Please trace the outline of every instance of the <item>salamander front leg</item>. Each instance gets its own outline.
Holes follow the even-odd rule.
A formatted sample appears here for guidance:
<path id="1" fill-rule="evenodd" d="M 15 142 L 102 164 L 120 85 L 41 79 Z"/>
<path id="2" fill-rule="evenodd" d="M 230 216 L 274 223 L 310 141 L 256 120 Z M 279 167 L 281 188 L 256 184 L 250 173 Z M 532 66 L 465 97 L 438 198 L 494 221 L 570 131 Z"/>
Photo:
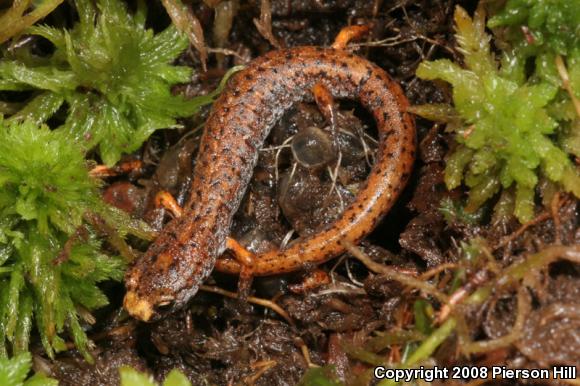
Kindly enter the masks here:
<path id="1" fill-rule="evenodd" d="M 226 243 L 226 247 L 231 253 L 233 257 L 241 266 L 239 277 L 239 282 L 238 286 L 240 299 L 245 300 L 249 295 L 253 278 L 252 267 L 254 266 L 255 256 L 252 252 L 249 251 L 235 239 L 228 237 Z M 155 195 L 155 202 L 156 206 L 164 208 L 173 214 L 174 217 L 181 217 L 183 211 L 173 196 L 169 192 L 161 191 Z"/>
<path id="2" fill-rule="evenodd" d="M 181 217 L 183 210 L 177 202 L 175 198 L 169 192 L 165 191 L 159 191 L 155 197 L 155 206 L 159 208 L 163 208 L 170 212 L 175 218 Z"/>
<path id="3" fill-rule="evenodd" d="M 97 165 L 91 169 L 89 173 L 92 177 L 103 178 L 118 176 L 124 174 L 137 175 L 143 173 L 144 163 L 140 160 L 135 159 L 121 162 L 111 167 L 104 165 Z"/>

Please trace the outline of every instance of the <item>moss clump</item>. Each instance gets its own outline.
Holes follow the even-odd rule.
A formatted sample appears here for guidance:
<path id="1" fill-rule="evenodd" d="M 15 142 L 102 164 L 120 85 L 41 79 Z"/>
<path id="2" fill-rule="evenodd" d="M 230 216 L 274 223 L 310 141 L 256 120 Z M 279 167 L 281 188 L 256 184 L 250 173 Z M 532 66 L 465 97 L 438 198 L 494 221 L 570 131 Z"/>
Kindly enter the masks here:
<path id="1" fill-rule="evenodd" d="M 79 318 L 91 323 L 89 311 L 107 304 L 107 298 L 96 285 L 103 280 L 122 280 L 124 261 L 118 257 L 110 257 L 102 252 L 99 241 L 90 225 L 85 223 L 84 216 L 89 210 L 97 211 L 104 206 L 98 193 L 96 181 L 90 178 L 83 154 L 62 131 L 53 131 L 29 121 L 7 123 L 0 120 L 0 355 L 4 356 L 27 351 L 31 328 L 36 324 L 44 348 L 51 357 L 55 351 L 66 349 L 65 341 L 58 335 L 67 330 L 78 349 L 89 359 L 87 338 Z"/>
<path id="2" fill-rule="evenodd" d="M 144 26 L 146 9 L 143 1 L 139 1 L 135 15 L 129 14 L 124 3 L 118 0 L 89 0 L 74 0 L 80 19 L 71 30 L 62 30 L 46 26 L 31 27 L 27 32 L 47 38 L 54 45 L 55 51 L 48 57 L 38 57 L 27 51 L 16 53 L 0 62 L 0 90 L 33 91 L 33 97 L 12 119 L 31 119 L 38 123 L 44 122 L 51 117 L 65 104 L 68 111 L 65 122 L 59 130 L 66 132 L 69 138 L 88 150 L 98 146 L 101 157 L 106 164 L 112 164 L 119 160 L 121 154 L 136 150 L 157 129 L 176 126 L 176 118 L 191 116 L 203 105 L 212 101 L 212 95 L 186 100 L 181 96 L 173 95 L 171 89 L 174 84 L 189 82 L 192 74 L 191 68 L 170 64 L 188 47 L 188 39 L 172 26 L 157 34 Z"/>
<path id="3" fill-rule="evenodd" d="M 122 367 L 120 370 L 121 386 L 159 386 L 150 376 L 139 372 L 129 367 Z M 191 386 L 190 382 L 179 370 L 173 369 L 167 376 L 162 385 L 165 386 Z"/>
<path id="4" fill-rule="evenodd" d="M 0 16 L 0 43 L 3 43 L 13 37 L 20 33 L 28 27 L 32 25 L 39 20 L 45 17 L 63 2 L 63 0 L 42 0 L 40 1 L 13 1 L 9 9 L 3 10 Z"/>
<path id="5" fill-rule="evenodd" d="M 472 20 L 462 8 L 457 7 L 455 14 L 456 36 L 460 51 L 464 58 L 464 67 L 445 59 L 421 63 L 416 74 L 423 79 L 441 79 L 453 85 L 453 109 L 448 106 L 419 106 L 414 109 L 418 114 L 448 123 L 448 129 L 456 134 L 457 146 L 448 157 L 445 173 L 445 182 L 449 189 L 457 188 L 464 181 L 470 189 L 467 210 L 473 212 L 503 188 L 515 195 L 514 215 L 522 222 L 530 220 L 534 213 L 535 186 L 542 177 L 559 184 L 566 190 L 580 197 L 580 175 L 566 152 L 553 138 L 558 133 L 560 126 L 558 119 L 552 112 L 553 104 L 561 102 L 560 90 L 558 86 L 539 77 L 527 78 L 525 74 L 525 62 L 522 55 L 515 51 L 506 51 L 498 64 L 490 51 L 490 36 L 485 33 L 485 14 L 479 9 Z"/>
<path id="6" fill-rule="evenodd" d="M 511 31 L 513 34 L 512 41 L 528 46 L 533 50 L 548 51 L 563 55 L 569 55 L 576 51 L 580 50 L 580 1 L 576 0 L 508 0 L 503 10 L 489 20 L 488 27 L 493 28 L 503 26 L 509 26 L 516 27 Z M 527 30 L 531 39 L 525 39 L 523 29 Z"/>
<path id="7" fill-rule="evenodd" d="M 530 82 L 546 82 L 561 88 L 555 99 L 548 107 L 550 114 L 557 119 L 560 126 L 557 133 L 560 146 L 575 157 L 580 157 L 580 73 L 580 0 L 508 0 L 504 9 L 488 21 L 488 27 L 493 28 L 513 47 L 513 51 L 519 62 L 532 64 L 533 70 L 529 79 Z M 566 82 L 562 78 L 569 78 Z"/>
<path id="8" fill-rule="evenodd" d="M 30 353 L 22 353 L 10 359 L 0 358 L 0 384 L 4 386 L 55 386 L 59 385 L 57 380 L 49 378 L 42 374 L 37 374 L 29 378 L 27 376 L 31 368 L 31 357 Z"/>

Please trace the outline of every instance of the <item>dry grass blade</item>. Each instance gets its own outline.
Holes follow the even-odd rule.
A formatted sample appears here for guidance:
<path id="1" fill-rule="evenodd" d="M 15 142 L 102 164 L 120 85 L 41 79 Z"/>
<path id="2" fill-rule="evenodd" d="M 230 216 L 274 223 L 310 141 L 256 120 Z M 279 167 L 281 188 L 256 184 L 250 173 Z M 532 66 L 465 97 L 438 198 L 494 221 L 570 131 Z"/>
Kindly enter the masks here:
<path id="1" fill-rule="evenodd" d="M 294 322 L 290 317 L 287 312 L 274 302 L 266 299 L 250 296 L 246 298 L 248 302 L 259 305 L 269 308 L 278 314 L 288 322 L 292 326 L 294 326 Z M 228 297 L 234 299 L 240 298 L 237 293 L 224 290 L 218 287 L 213 286 L 201 285 L 200 290 L 217 294 Z"/>
<path id="2" fill-rule="evenodd" d="M 22 32 L 29 27 L 52 12 L 55 8 L 61 4 L 64 0 L 46 0 L 35 6 L 33 10 L 26 14 L 23 13 L 28 9 L 32 2 L 29 0 L 15 0 L 11 8 L 4 12 L 0 17 L 0 43 L 4 43 L 11 38 Z"/>
<path id="3" fill-rule="evenodd" d="M 190 8 L 186 6 L 179 0 L 161 0 L 164 6 L 171 19 L 178 29 L 187 35 L 191 43 L 199 53 L 202 66 L 204 72 L 207 71 L 207 49 L 201 24 Z"/>
<path id="4" fill-rule="evenodd" d="M 343 246 L 357 259 L 363 263 L 368 269 L 375 273 L 384 275 L 391 279 L 399 282 L 410 287 L 418 289 L 432 296 L 441 302 L 446 304 L 449 300 L 449 297 L 430 284 L 420 280 L 408 274 L 401 273 L 401 271 L 375 262 L 359 248 L 347 241 L 342 241 Z"/>

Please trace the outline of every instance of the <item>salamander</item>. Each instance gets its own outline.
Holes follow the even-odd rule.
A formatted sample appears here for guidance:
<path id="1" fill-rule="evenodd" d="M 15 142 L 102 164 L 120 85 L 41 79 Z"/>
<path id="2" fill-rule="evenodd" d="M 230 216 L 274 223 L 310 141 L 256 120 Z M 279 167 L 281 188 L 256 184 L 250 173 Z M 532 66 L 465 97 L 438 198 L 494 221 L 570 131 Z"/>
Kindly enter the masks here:
<path id="1" fill-rule="evenodd" d="M 273 51 L 256 59 L 234 76 L 226 89 L 214 104 L 205 125 L 196 162 L 190 196 L 184 207 L 183 215 L 170 221 L 145 253 L 127 273 L 124 306 L 132 316 L 145 321 L 156 319 L 162 311 L 179 309 L 197 292 L 198 288 L 214 269 L 233 274 L 241 272 L 240 262 L 230 259 L 217 259 L 225 250 L 233 217 L 240 204 L 257 162 L 259 151 L 274 124 L 297 102 L 313 100 L 312 89 L 318 83 L 328 89 L 334 98 L 356 100 L 371 113 L 377 124 L 379 140 L 376 161 L 354 200 L 337 220 L 319 233 L 296 240 L 283 250 L 275 250 L 258 255 L 250 268 L 252 275 L 260 276 L 294 271 L 315 264 L 320 264 L 344 252 L 343 239 L 356 244 L 369 233 L 392 206 L 407 182 L 415 158 L 416 138 L 414 121 L 406 111 L 409 104 L 400 87 L 378 66 L 346 50 L 306 46 Z"/>

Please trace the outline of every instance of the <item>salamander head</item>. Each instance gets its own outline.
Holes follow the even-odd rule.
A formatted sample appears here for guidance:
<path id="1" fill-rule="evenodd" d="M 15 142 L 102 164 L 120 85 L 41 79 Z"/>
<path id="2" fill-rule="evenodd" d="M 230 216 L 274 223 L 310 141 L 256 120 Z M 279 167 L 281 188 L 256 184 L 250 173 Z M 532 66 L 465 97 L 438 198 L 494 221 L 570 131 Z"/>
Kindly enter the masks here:
<path id="1" fill-rule="evenodd" d="M 166 311 L 170 311 L 179 307 L 176 297 L 175 286 L 162 272 L 156 272 L 150 269 L 141 269 L 139 262 L 127 273 L 125 281 L 127 290 L 124 300 L 124 307 L 129 313 L 132 316 L 143 321 L 153 321 L 159 319 Z"/>
<path id="2" fill-rule="evenodd" d="M 200 283 L 205 277 L 197 277 L 193 267 L 177 257 L 176 251 L 172 250 L 154 254 L 148 252 L 126 273 L 125 282 L 127 292 L 124 299 L 124 308 L 134 317 L 143 321 L 153 321 L 158 319 L 162 316 L 183 307 L 197 291 Z"/>

